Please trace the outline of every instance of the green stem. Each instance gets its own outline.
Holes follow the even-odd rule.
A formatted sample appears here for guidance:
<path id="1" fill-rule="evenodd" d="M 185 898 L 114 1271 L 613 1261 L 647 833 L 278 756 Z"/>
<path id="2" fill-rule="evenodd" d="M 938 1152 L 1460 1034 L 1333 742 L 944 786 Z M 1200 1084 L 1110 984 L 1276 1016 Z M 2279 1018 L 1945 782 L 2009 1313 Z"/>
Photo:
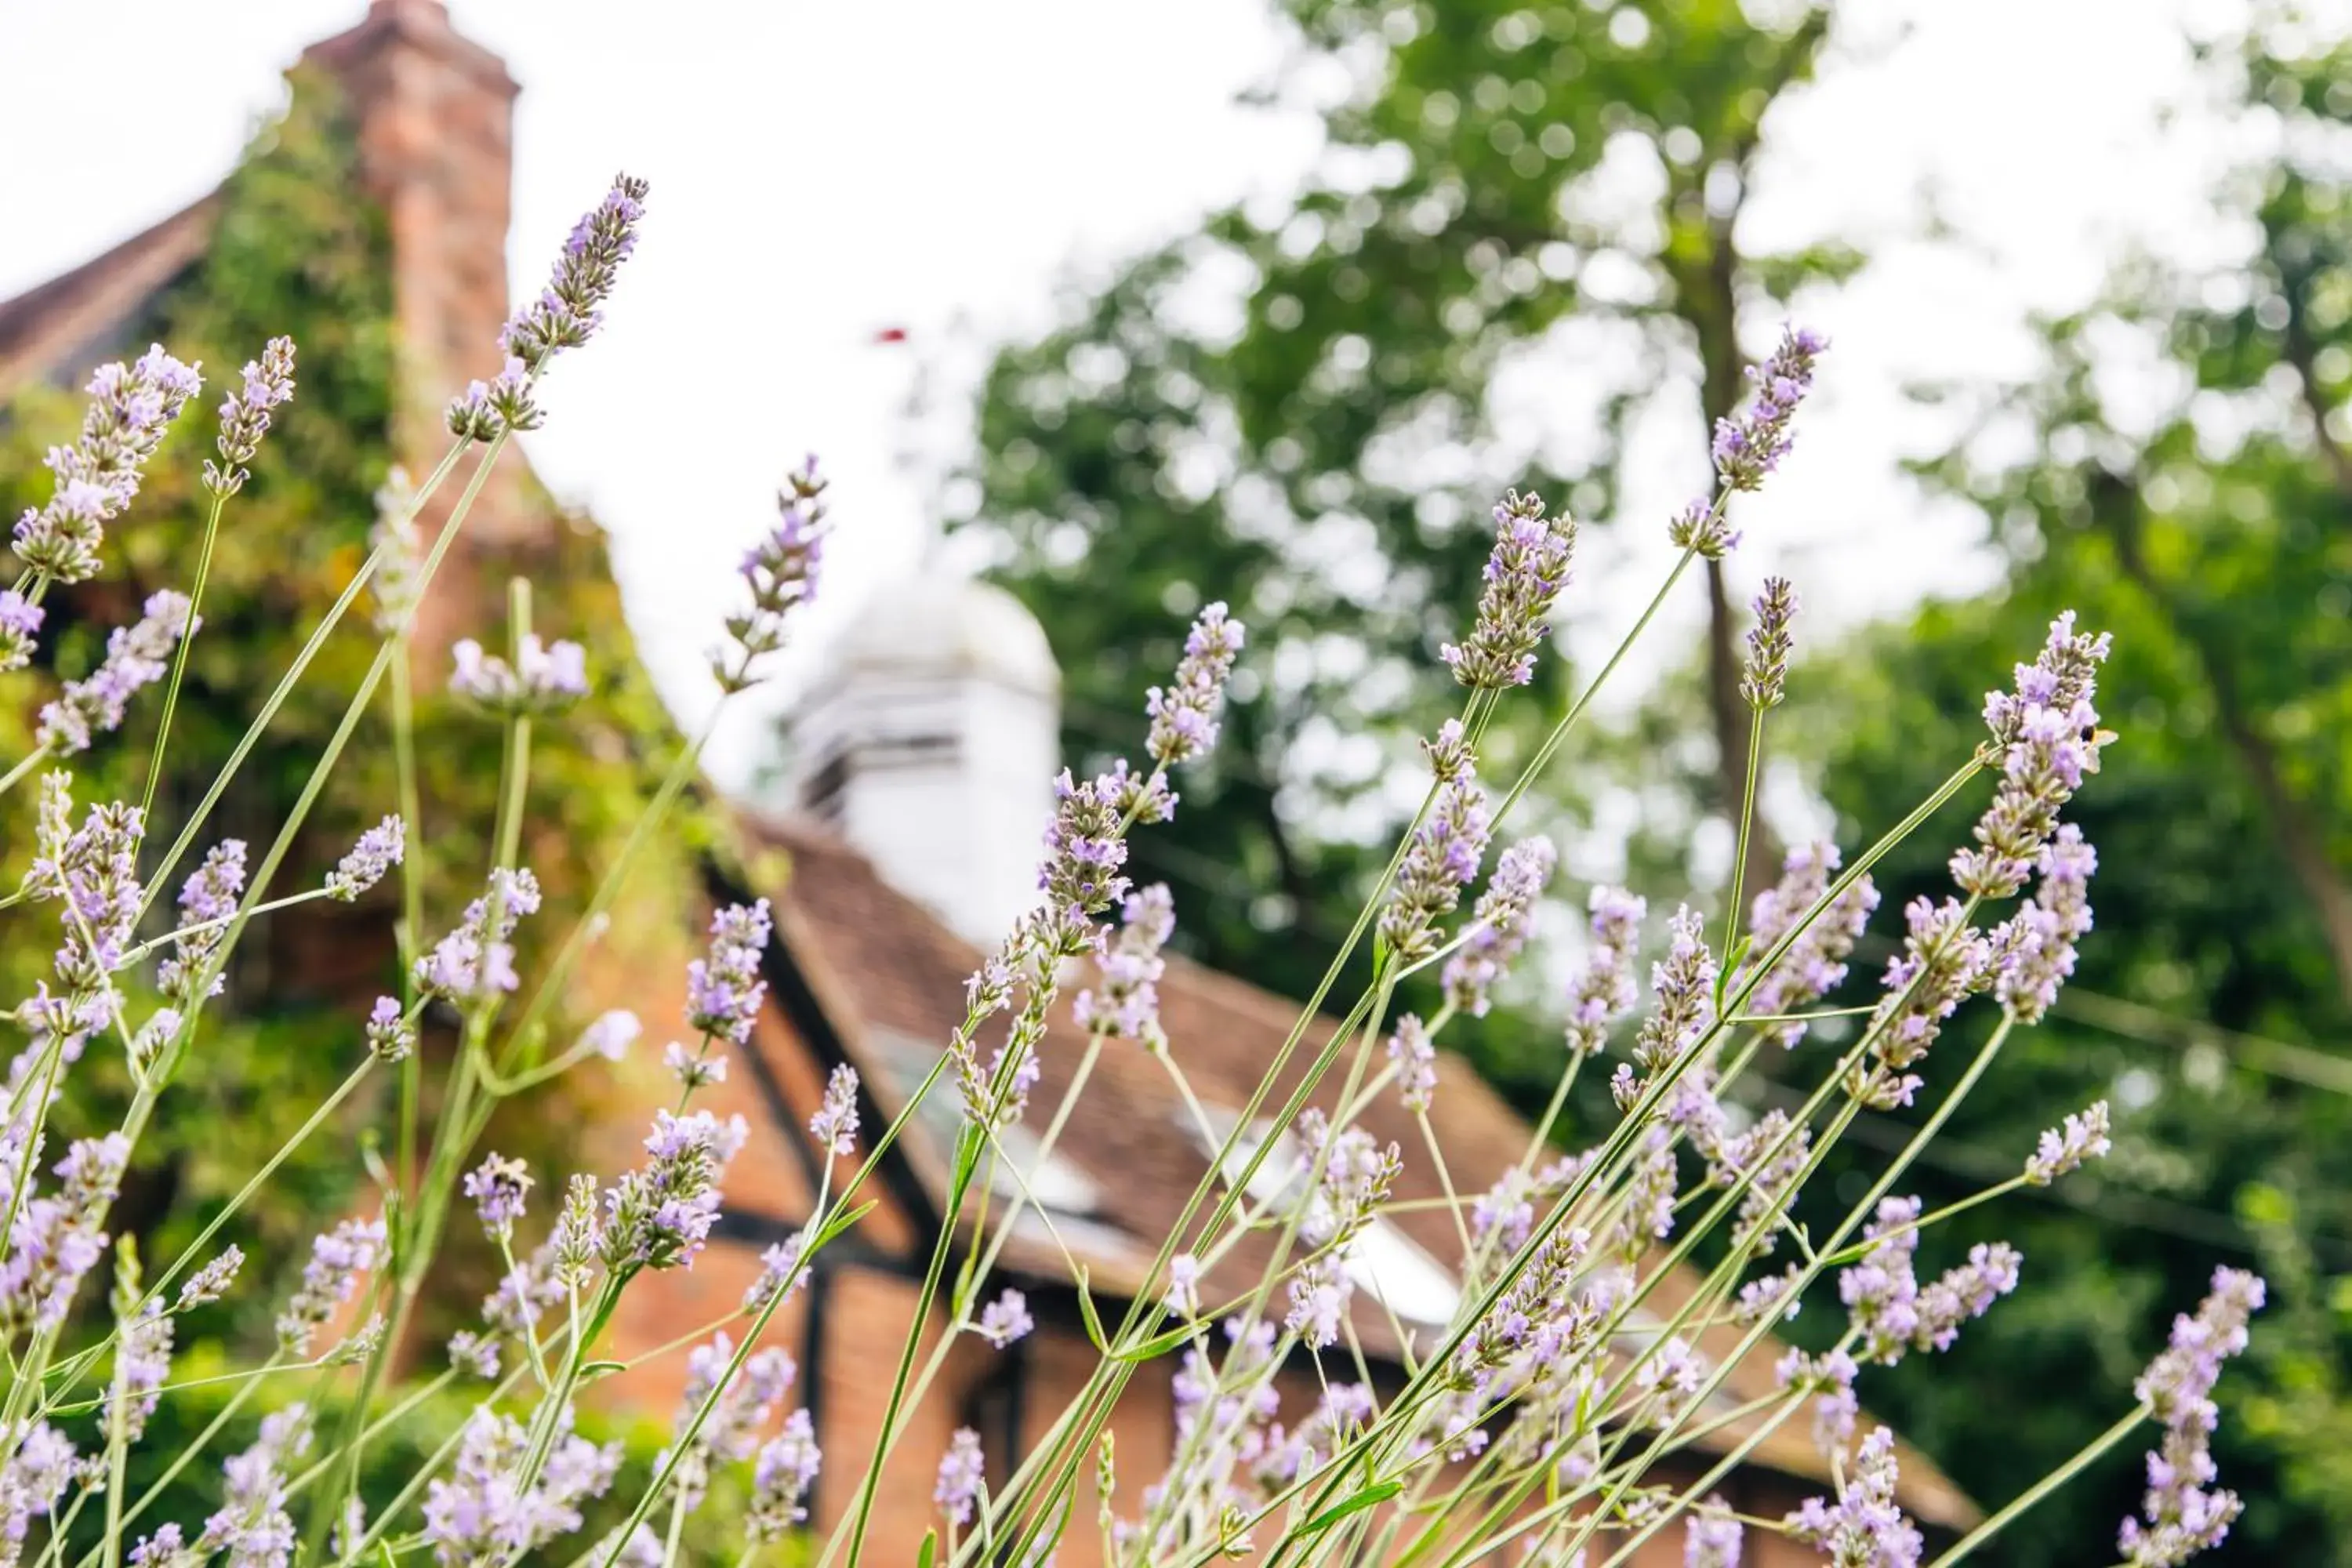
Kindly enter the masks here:
<path id="1" fill-rule="evenodd" d="M 165 755 L 166 745 L 194 641 L 199 628 L 199 610 L 207 582 L 227 491 L 215 492 L 205 528 L 196 571 L 189 595 L 188 610 L 165 691 L 142 803 L 142 817 L 151 814 Z"/>
<path id="2" fill-rule="evenodd" d="M 0 775 L 0 795 L 4 795 L 48 757 L 50 748 L 45 742 L 22 759 L 4 775 Z"/>
<path id="3" fill-rule="evenodd" d="M 2077 1475 L 2139 1426 L 2150 1413 L 2144 1405 L 2125 1415 L 2066 1462 L 1981 1523 L 1935 1561 L 1929 1568 L 1950 1568 L 1970 1555 L 1974 1551 Z"/>
<path id="4" fill-rule="evenodd" d="M 1724 934 L 1718 952 L 1727 964 L 1738 935 L 1745 876 L 1752 833 L 1760 767 L 1764 710 L 1757 707 L 1752 712 L 1741 816 L 1726 911 Z"/>

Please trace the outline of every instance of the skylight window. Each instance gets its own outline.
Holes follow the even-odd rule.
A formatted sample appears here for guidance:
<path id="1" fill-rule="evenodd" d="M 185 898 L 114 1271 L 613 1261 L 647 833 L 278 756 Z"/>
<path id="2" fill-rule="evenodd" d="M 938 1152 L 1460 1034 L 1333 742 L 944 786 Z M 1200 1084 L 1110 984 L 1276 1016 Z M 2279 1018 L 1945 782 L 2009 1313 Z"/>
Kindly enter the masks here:
<path id="1" fill-rule="evenodd" d="M 997 1155 L 980 1162 L 996 1200 L 1008 1202 L 1021 1198 L 1024 1184 L 1029 1200 L 1056 1218 L 1087 1219 L 1101 1213 L 1101 1191 L 1093 1178 L 1074 1162 L 1055 1152 L 1042 1152 L 1038 1138 L 1025 1127 L 1016 1124 L 1000 1131 L 996 1137 Z M 922 1084 L 940 1051 L 937 1045 L 898 1031 L 877 1028 L 870 1037 L 877 1056 L 901 1098 L 910 1097 Z M 962 1124 L 961 1102 L 951 1082 L 936 1084 L 917 1110 L 916 1120 L 944 1150 L 953 1150 Z"/>
<path id="2" fill-rule="evenodd" d="M 1354 1284 L 1381 1300 L 1400 1320 L 1424 1327 L 1442 1328 L 1451 1323 L 1461 1305 L 1460 1289 L 1448 1271 L 1385 1215 L 1376 1215 L 1351 1243 L 1341 1262 Z M 1271 1150 L 1248 1180 L 1248 1194 L 1262 1204 L 1296 1198 L 1304 1176 L 1304 1149 L 1287 1131 L 1275 1134 Z M 1263 1120 L 1234 1142 L 1222 1173 L 1229 1184 L 1237 1183 L 1272 1127 Z M 1230 1136 L 1238 1115 L 1214 1105 L 1202 1108 L 1220 1142 Z M 1204 1130 L 1187 1118 L 1185 1122 L 1204 1157 L 1214 1159 L 1217 1148 L 1205 1142 Z"/>

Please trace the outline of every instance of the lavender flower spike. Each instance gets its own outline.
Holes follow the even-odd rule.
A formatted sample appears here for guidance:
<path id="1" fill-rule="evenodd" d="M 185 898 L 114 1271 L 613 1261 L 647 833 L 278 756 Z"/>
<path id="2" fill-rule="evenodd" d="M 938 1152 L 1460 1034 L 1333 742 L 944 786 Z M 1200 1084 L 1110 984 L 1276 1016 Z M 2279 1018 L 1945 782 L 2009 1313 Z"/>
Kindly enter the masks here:
<path id="1" fill-rule="evenodd" d="M 1150 721 L 1147 750 L 1160 769 L 1185 763 L 1214 746 L 1224 687 L 1245 636 L 1244 624 L 1230 617 L 1225 604 L 1209 604 L 1192 626 L 1170 689 L 1151 688 L 1147 690 L 1147 710 Z"/>
<path id="2" fill-rule="evenodd" d="M 71 446 L 52 449 L 45 460 L 56 481 L 53 498 L 44 508 L 26 510 L 14 528 L 15 552 L 31 568 L 62 584 L 80 583 L 97 573 L 104 524 L 128 507 L 140 488 L 142 473 L 172 423 L 202 385 L 197 366 L 180 363 L 157 344 L 130 367 L 118 363 L 100 367 L 86 388 L 92 400 L 85 413 L 79 438 Z"/>
<path id="3" fill-rule="evenodd" d="M 1570 991 L 1567 1042 L 1570 1051 L 1587 1055 L 1601 1048 L 1609 1024 L 1630 1011 L 1638 999 L 1634 975 L 1634 958 L 1641 925 L 1647 912 L 1645 900 L 1622 889 L 1596 886 L 1589 896 L 1589 947 L 1583 966 Z"/>
<path id="4" fill-rule="evenodd" d="M 2135 1384 L 2135 1392 L 2166 1429 L 2158 1448 L 2147 1455 L 2143 1516 L 2124 1521 L 2116 1544 L 2128 1568 L 2172 1568 L 2222 1542 L 2242 1509 L 2241 1499 L 2228 1489 L 2206 1489 L 2218 1473 L 2209 1447 L 2219 1416 L 2210 1394 L 2224 1361 L 2245 1349 L 2248 1320 L 2265 1303 L 2265 1284 L 2252 1273 L 2222 1268 L 2214 1272 L 2211 1292 L 2193 1318 L 2184 1314 L 2176 1319 L 2169 1345 Z"/>
<path id="5" fill-rule="evenodd" d="M 760 966 L 772 928 L 769 906 L 764 898 L 749 906 L 731 906 L 718 912 L 711 924 L 709 954 L 689 963 L 687 1021 L 694 1030 L 741 1045 L 748 1039 L 765 989 Z"/>
<path id="6" fill-rule="evenodd" d="M 1745 412 L 1718 421 L 1711 447 L 1719 479 L 1729 489 L 1755 491 L 1793 447 L 1790 430 L 1796 410 L 1812 385 L 1817 357 L 1827 348 L 1826 341 L 1807 330 L 1789 327 L 1770 358 L 1747 374 L 1755 389 L 1754 401 Z"/>
<path id="7" fill-rule="evenodd" d="M 1923 1538 L 1896 1505 L 1897 1462 L 1891 1431 L 1877 1426 L 1864 1439 L 1856 1457 L 1852 1477 L 1842 1485 L 1834 1505 L 1820 1498 L 1808 1499 L 1800 1510 L 1788 1515 L 1783 1526 L 1796 1542 L 1822 1550 L 1832 1562 L 1879 1568 L 1918 1568 L 1924 1545 Z"/>
<path id="8" fill-rule="evenodd" d="M 1444 967 L 1441 979 L 1449 1003 L 1470 1016 L 1485 1016 L 1490 1006 L 1490 993 L 1526 943 L 1536 906 L 1557 864 L 1557 850 L 1549 838 L 1538 835 L 1506 847 L 1474 911 L 1474 921 L 1462 944 Z"/>
<path id="9" fill-rule="evenodd" d="M 2025 1163 L 2024 1176 L 2029 1185 L 2046 1186 L 2093 1159 L 2103 1157 L 2111 1150 L 2108 1103 L 2102 1099 L 2078 1113 L 2067 1114 L 2061 1128 L 2046 1130 L 2041 1134 L 2035 1153 Z"/>
<path id="10" fill-rule="evenodd" d="M 1440 655 L 1461 684 L 1476 689 L 1524 685 L 1532 679 L 1535 649 L 1546 635 L 1550 610 L 1566 585 L 1578 527 L 1570 517 L 1547 518 L 1540 495 L 1513 491 L 1494 510 L 1498 534 L 1484 573 L 1485 581 L 1474 629 L 1464 644 L 1443 646 Z"/>
<path id="11" fill-rule="evenodd" d="M 1166 967 L 1160 952 L 1174 928 L 1172 897 L 1164 884 L 1155 884 L 1130 894 L 1124 902 L 1119 933 L 1097 959 L 1099 985 L 1080 992 L 1074 1004 L 1074 1016 L 1080 1026 L 1105 1037 L 1135 1040 L 1152 1051 L 1164 1049 L 1168 1042 L 1160 1023 L 1157 984 Z"/>
<path id="12" fill-rule="evenodd" d="M 805 1408 L 795 1410 L 786 1418 L 782 1435 L 763 1446 L 754 1460 L 752 1495 L 745 1518 L 746 1535 L 756 1544 L 781 1540 L 786 1531 L 807 1516 L 803 1500 L 817 1478 L 823 1457 L 814 1436 L 812 1419 Z"/>
<path id="13" fill-rule="evenodd" d="M 173 1003 L 184 1008 L 221 991 L 225 981 L 215 973 L 205 984 L 213 956 L 228 932 L 222 923 L 234 914 L 246 882 L 247 844 L 232 837 L 215 846 L 184 884 L 178 898 L 181 931 L 171 956 L 158 967 L 157 987 Z"/>
<path id="14" fill-rule="evenodd" d="M 602 324 L 601 310 L 616 280 L 619 266 L 634 251 L 649 185 L 645 180 L 617 174 L 602 202 L 580 219 L 567 240 L 542 293 L 510 317 L 499 337 L 502 353 L 530 363 L 534 371 L 557 352 L 583 344 Z"/>
<path id="15" fill-rule="evenodd" d="M 1025 1336 L 1034 1328 L 1034 1322 L 1025 1304 L 1025 1298 L 1020 1290 L 1008 1289 L 995 1300 L 983 1308 L 974 1326 L 974 1331 L 992 1345 L 1001 1349 Z"/>
<path id="16" fill-rule="evenodd" d="M 385 876 L 391 868 L 402 864 L 404 855 L 404 821 L 399 815 L 390 815 L 362 835 L 326 879 L 325 889 L 331 898 L 343 902 L 353 902 Z"/>
<path id="17" fill-rule="evenodd" d="M 1768 577 L 1753 606 L 1758 622 L 1747 636 L 1747 649 L 1739 687 L 1741 697 L 1759 711 L 1776 706 L 1782 700 L 1788 658 L 1792 644 L 1791 625 L 1800 606 L 1793 586 L 1785 577 Z"/>
<path id="18" fill-rule="evenodd" d="M 187 596 L 172 590 L 158 590 L 146 600 L 140 622 L 110 633 L 107 656 L 99 668 L 84 679 L 66 684 L 58 698 L 44 707 L 40 715 L 37 738 L 57 757 L 86 751 L 98 732 L 110 732 L 121 724 L 131 698 L 165 674 L 172 652 L 183 637 L 201 625 Z"/>
<path id="19" fill-rule="evenodd" d="M 35 649 L 35 638 L 46 617 L 46 611 L 13 588 L 0 591 L 0 674 L 19 669 L 30 664 Z"/>
<path id="20" fill-rule="evenodd" d="M 1454 773 L 1438 785 L 1437 798 L 1407 849 L 1391 900 L 1380 917 L 1379 934 L 1398 962 L 1412 963 L 1431 956 L 1440 944 L 1433 923 L 1456 908 L 1463 889 L 1475 876 L 1491 832 L 1486 797 L 1466 758 L 1452 759 Z M 1433 760 L 1446 748 L 1449 737 L 1442 734 Z"/>
<path id="21" fill-rule="evenodd" d="M 829 1076 L 819 1110 L 812 1116 L 809 1125 L 812 1135 L 833 1157 L 855 1157 L 859 1121 L 857 1100 L 860 1080 L 855 1068 L 845 1063 L 835 1066 Z"/>
<path id="22" fill-rule="evenodd" d="M 316 1238 L 299 1289 L 277 1321 L 278 1343 L 288 1357 L 307 1358 L 313 1334 L 349 1297 L 359 1276 L 375 1266 L 387 1237 L 383 1220 L 377 1218 L 369 1220 L 345 1220 Z"/>
<path id="23" fill-rule="evenodd" d="M 2036 854 L 2040 877 L 2033 901 L 2021 909 L 2006 927 L 2013 940 L 1997 944 L 2004 958 L 1993 983 L 1996 996 L 2021 1024 L 2039 1023 L 2055 1001 L 2061 986 L 2075 967 L 2077 941 L 2091 930 L 2093 915 L 2086 895 L 2087 879 L 2096 869 L 2097 855 L 2074 825 L 2066 824 Z"/>
<path id="24" fill-rule="evenodd" d="M 477 1169 L 467 1173 L 463 1180 L 464 1194 L 474 1200 L 483 1227 L 494 1241 L 510 1238 L 515 1222 L 524 1211 L 527 1192 L 533 1183 L 522 1160 L 489 1153 Z"/>
<path id="25" fill-rule="evenodd" d="M 535 633 L 521 637 L 515 663 L 484 652 L 478 642 L 467 637 L 452 646 L 454 667 L 448 689 L 488 713 L 504 717 L 547 715 L 563 711 L 585 697 L 588 689 L 584 652 L 580 644 L 566 639 L 545 645 Z"/>
<path id="26" fill-rule="evenodd" d="M 749 589 L 750 605 L 729 616 L 725 624 L 735 651 L 721 647 L 709 655 L 709 668 L 725 694 L 740 690 L 759 682 L 751 668 L 756 661 L 783 647 L 789 617 L 816 595 L 826 535 L 824 493 L 828 483 L 819 474 L 816 458 L 812 453 L 779 495 L 779 523 L 747 553 L 738 571 Z"/>
<path id="27" fill-rule="evenodd" d="M 204 466 L 204 485 L 217 498 L 236 494 L 250 475 L 245 466 L 252 461 L 271 425 L 271 410 L 291 399 L 294 391 L 295 345 L 291 338 L 280 336 L 268 341 L 259 360 L 246 363 L 241 385 L 221 405 L 217 448 L 222 461 L 217 465 L 208 459 Z"/>
<path id="28" fill-rule="evenodd" d="M 933 1497 L 953 1526 L 961 1527 L 971 1521 L 976 1502 L 985 1487 L 985 1469 L 979 1434 L 969 1426 L 955 1431 L 949 1449 L 940 1463 Z"/>

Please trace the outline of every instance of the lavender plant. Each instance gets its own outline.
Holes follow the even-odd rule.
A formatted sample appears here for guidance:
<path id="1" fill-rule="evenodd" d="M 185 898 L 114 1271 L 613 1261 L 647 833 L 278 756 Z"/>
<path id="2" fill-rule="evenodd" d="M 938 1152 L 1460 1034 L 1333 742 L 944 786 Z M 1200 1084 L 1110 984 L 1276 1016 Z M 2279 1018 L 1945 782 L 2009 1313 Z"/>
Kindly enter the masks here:
<path id="1" fill-rule="evenodd" d="M 1662 1532 L 1679 1532 L 1687 1563 L 1726 1568 L 1772 1534 L 1843 1564 L 1917 1568 L 1925 1541 L 1897 1504 L 1901 1454 L 1885 1428 L 1860 1429 L 1863 1369 L 1946 1349 L 2020 1284 L 2026 1260 L 1998 1243 L 1930 1273 L 1940 1226 L 1963 1209 L 2060 1179 L 2107 1151 L 2105 1104 L 2066 1111 L 2008 1180 L 1935 1214 L 1896 1189 L 2008 1042 L 2048 1011 L 2090 926 L 2095 854 L 2063 816 L 2111 737 L 2098 726 L 2096 678 L 2109 649 L 2067 617 L 1985 704 L 1988 734 L 1928 800 L 1851 858 L 1831 844 L 1802 846 L 1751 903 L 1735 882 L 1719 942 L 1686 905 L 1668 921 L 1647 1005 L 1636 982 L 1644 902 L 1612 888 L 1587 900 L 1588 939 L 1559 1009 L 1565 1026 L 1550 1107 L 1502 1180 L 1455 1197 L 1430 1114 L 1444 1032 L 1515 977 L 1563 862 L 1540 834 L 1507 839 L 1480 878 L 1532 782 L 1559 760 L 1622 647 L 1499 794 L 1480 773 L 1481 740 L 1501 703 L 1516 700 L 1568 585 L 1576 527 L 1517 493 L 1498 507 L 1493 557 L 1469 628 L 1444 655 L 1465 696 L 1427 742 L 1425 801 L 1315 995 L 1230 1126 L 1210 1121 L 1186 1074 L 1187 1042 L 1163 1025 L 1157 995 L 1177 917 L 1165 888 L 1134 888 L 1127 840 L 1179 808 L 1175 774 L 1215 746 L 1224 688 L 1246 636 L 1222 604 L 1202 611 L 1165 687 L 1148 693 L 1141 760 L 1082 780 L 1065 773 L 1038 871 L 1039 900 L 966 986 L 966 1014 L 909 1104 L 868 1140 L 854 1068 L 842 1067 L 808 1125 L 822 1177 L 807 1227 L 773 1249 L 740 1307 L 655 1355 L 691 1346 L 672 1436 L 648 1475 L 577 1430 L 623 1298 L 647 1275 L 694 1266 L 721 1214 L 724 1178 L 748 1134 L 695 1097 L 722 1079 L 761 1008 L 761 952 L 771 939 L 765 904 L 721 910 L 688 976 L 677 1086 L 643 1140 L 643 1161 L 553 1202 L 525 1163 L 481 1146 L 498 1106 L 591 1060 L 622 1054 L 640 1032 L 609 1014 L 553 1050 L 550 1034 L 567 984 L 617 893 L 698 764 L 698 742 L 683 749 L 625 851 L 527 992 L 515 944 L 540 889 L 520 854 L 523 787 L 544 729 L 591 695 L 579 647 L 530 626 L 530 595 L 517 584 L 504 655 L 456 647 L 448 679 L 505 737 L 505 783 L 480 891 L 443 925 L 429 924 L 412 881 L 403 949 L 415 956 L 369 1016 L 364 1053 L 287 1147 L 149 1282 L 128 1247 L 104 1304 L 83 1300 L 110 1247 L 110 1210 L 139 1142 L 192 1063 L 190 1045 L 253 921 L 318 899 L 351 901 L 406 864 L 406 827 L 387 815 L 316 889 L 278 884 L 318 788 L 390 668 L 505 444 L 545 417 L 536 395 L 551 361 L 589 343 L 633 247 L 648 195 L 627 178 L 583 219 L 501 342 L 504 369 L 450 404 L 448 454 L 421 485 L 388 489 L 376 545 L 310 647 L 376 579 L 378 653 L 296 809 L 259 857 L 236 838 L 205 847 L 166 931 L 141 937 L 249 747 L 152 854 L 152 805 L 80 799 L 58 763 L 104 741 L 145 686 L 167 679 L 157 756 L 200 625 L 204 563 L 185 594 L 161 592 L 46 713 L 0 792 L 38 776 L 37 855 L 14 900 L 55 909 L 49 979 L 11 1012 L 22 1042 L 0 1117 L 0 1563 L 62 1563 L 85 1510 L 103 1514 L 102 1542 L 73 1568 L 424 1559 L 505 1568 L 542 1551 L 585 1566 L 675 1562 L 715 1476 L 739 1472 L 751 1499 L 742 1560 L 807 1522 L 806 1499 L 823 1466 L 850 1477 L 852 1502 L 812 1543 L 819 1563 L 870 1560 L 879 1481 L 951 1355 L 1001 1352 L 1037 1330 L 1027 1296 L 998 1275 L 1030 1194 L 992 1205 L 1017 1124 L 1049 1155 L 1105 1051 L 1138 1051 L 1168 1075 L 1215 1152 L 1121 1318 L 1107 1323 L 1067 1260 L 1097 1354 L 1083 1386 L 998 1480 L 977 1432 L 961 1429 L 939 1462 L 927 1563 L 1042 1563 L 1068 1538 L 1089 1475 L 1100 1495 L 1099 1552 L 1118 1563 L 1627 1563 Z M 372 1073 L 398 1072 L 400 1158 L 380 1209 L 340 1218 L 316 1238 L 270 1349 L 237 1384 L 272 1408 L 249 1446 L 210 1452 L 220 1421 L 170 1458 L 219 1468 L 221 1505 L 202 1520 L 153 1519 L 161 1493 L 127 1497 L 126 1468 L 173 1382 L 181 1314 L 237 1288 L 240 1255 L 213 1240 Z M 807 1412 L 786 1408 L 799 1371 L 762 1331 L 867 1207 L 857 1196 L 925 1099 L 961 1099 L 942 1225 L 869 1452 L 821 1453 Z M 2243 1345 L 2262 1283 L 2229 1269 L 2136 1385 L 2137 1403 L 2074 1461 L 2002 1507 L 1933 1560 L 1962 1562 L 2077 1470 L 2153 1424 L 2142 1514 L 2123 1521 L 2116 1550 L 2132 1568 L 2164 1568 L 2213 1545 L 2239 1510 L 2215 1487 L 2213 1388 Z M 52 454 L 56 493 L 16 525 L 23 571 L 0 605 L 0 665 L 29 662 L 45 598 L 99 570 L 142 468 L 197 392 L 197 371 L 158 349 L 91 382 L 76 444 Z M 1402 1383 L 1363 1376 L 1365 1328 L 1390 1305 L 1355 1266 L 1416 1160 L 1429 1161 L 1453 1212 L 1458 1306 L 1441 1332 L 1402 1334 Z M 1738 542 L 1729 511 L 1789 451 L 1824 343 L 1801 331 L 1759 370 L 1754 402 L 1714 444 L 1719 486 L 1670 526 L 1680 554 L 1626 646 L 1696 561 Z M 727 698 L 757 679 L 818 586 L 825 482 L 812 460 L 790 476 L 777 523 L 743 564 L 744 604 L 711 668 Z M 1988 774 L 1992 795 L 1952 871 L 1954 894 L 1906 910 L 1899 951 L 1866 1009 L 1824 1009 L 1875 909 L 1869 871 L 1895 844 Z M 446 1345 L 446 1368 L 400 1393 L 385 1385 L 462 1199 L 500 1258 L 478 1321 Z M 294 346 L 275 340 L 221 411 L 207 541 L 293 391 Z M 1933 1101 L 1919 1135 L 1823 1226 L 1793 1206 L 1866 1109 Z M 1781 1517 L 1739 1515 L 1720 1499 L 1725 1477 L 1788 1423 L 1801 1420 L 1834 1479 Z M 358 1481 L 385 1426 L 426 1393 L 480 1384 L 469 1415 L 372 1517 Z M 1172 1458 L 1121 1489 L 1108 1414 L 1143 1367 L 1171 1358 Z M 1760 602 L 1741 689 L 1759 731 L 1783 697 L 1796 590 L 1774 578 Z M 1776 1386 L 1724 1410 L 1730 1371 L 1813 1300 L 1844 1316 L 1835 1345 L 1780 1358 Z M 135 1091 L 119 1126 L 53 1127 L 60 1084 L 90 1053 L 119 1050 Z M 1591 1148 L 1553 1149 L 1572 1084 L 1605 1066 L 1621 1117 Z M 1033 1103 L 1049 1020 L 1074 986 L 1085 1054 L 1051 1107 Z M 457 1021 L 432 1126 L 415 1044 L 428 1005 Z M 1411 1155 L 1360 1119 L 1378 1097 L 1394 1096 L 1424 1135 Z M 1811 1082 L 1793 1109 L 1745 1109 L 1763 1063 Z M 425 545 L 417 511 L 473 458 L 461 496 Z M 1338 994 L 1348 959 L 1370 943 L 1370 980 L 1351 1000 Z M 1399 1012 L 1400 987 L 1427 974 L 1437 1005 Z M 1815 1043 L 1821 1018 L 1858 1017 L 1852 1043 Z M 1285 1406 L 1286 1372 L 1312 1371 L 1311 1406 Z M 617 1527 L 583 1539 L 589 1504 L 605 1500 Z"/>

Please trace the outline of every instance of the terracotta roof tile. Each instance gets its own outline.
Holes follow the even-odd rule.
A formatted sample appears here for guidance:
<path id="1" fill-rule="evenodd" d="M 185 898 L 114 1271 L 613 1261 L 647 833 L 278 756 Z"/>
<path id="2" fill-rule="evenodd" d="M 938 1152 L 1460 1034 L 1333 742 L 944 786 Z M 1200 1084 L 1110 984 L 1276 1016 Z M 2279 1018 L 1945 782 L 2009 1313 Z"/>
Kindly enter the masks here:
<path id="1" fill-rule="evenodd" d="M 0 304 L 0 401 L 32 383 L 62 373 L 77 375 L 87 367 L 75 362 L 108 350 L 124 324 L 202 254 L 209 241 L 220 200 L 215 191 L 88 262 Z"/>

